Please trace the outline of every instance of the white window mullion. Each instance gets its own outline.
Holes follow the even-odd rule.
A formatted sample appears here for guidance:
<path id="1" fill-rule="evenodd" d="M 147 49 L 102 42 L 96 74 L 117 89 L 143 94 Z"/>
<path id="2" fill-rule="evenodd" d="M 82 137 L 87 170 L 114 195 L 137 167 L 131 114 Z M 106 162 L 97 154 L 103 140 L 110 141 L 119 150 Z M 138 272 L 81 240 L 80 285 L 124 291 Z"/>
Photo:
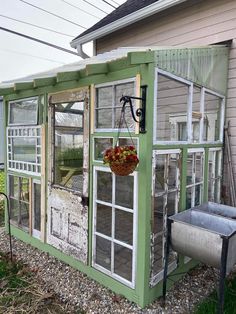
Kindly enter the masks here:
<path id="1" fill-rule="evenodd" d="M 205 119 L 204 114 L 204 110 L 205 88 L 202 88 L 201 90 L 200 107 L 201 116 L 200 121 L 200 126 L 199 130 L 200 128 L 199 141 L 200 143 L 204 141 L 204 121 Z"/>
<path id="2" fill-rule="evenodd" d="M 190 144 L 193 140 L 192 121 L 192 110 L 193 94 L 193 84 L 191 84 L 188 89 L 188 105 L 187 122 L 187 139 Z"/>
<path id="3" fill-rule="evenodd" d="M 115 230 L 115 200 L 116 182 L 116 177 L 112 172 L 112 220 L 111 237 L 111 272 L 113 275 L 114 271 L 114 248 Z"/>

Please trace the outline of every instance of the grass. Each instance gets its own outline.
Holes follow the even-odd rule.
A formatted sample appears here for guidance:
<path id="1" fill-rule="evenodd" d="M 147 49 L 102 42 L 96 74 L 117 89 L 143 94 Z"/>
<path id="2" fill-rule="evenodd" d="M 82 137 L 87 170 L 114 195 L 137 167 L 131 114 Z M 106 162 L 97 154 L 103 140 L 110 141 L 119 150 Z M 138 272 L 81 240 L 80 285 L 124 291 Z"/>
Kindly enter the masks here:
<path id="1" fill-rule="evenodd" d="M 226 280 L 225 292 L 224 313 L 225 314 L 236 314 L 236 277 L 231 277 Z M 215 300 L 216 302 L 207 299 L 200 304 L 197 308 L 194 314 L 213 314 L 217 313 L 218 299 L 217 293 L 216 290 L 210 295 L 210 298 Z"/>
<path id="2" fill-rule="evenodd" d="M 23 313 L 32 314 L 36 313 L 45 314 L 67 314 L 71 313 L 75 314 L 84 313 L 80 310 L 67 304 L 61 303 L 53 293 L 44 292 L 35 278 L 35 273 L 29 270 L 28 267 L 18 262 L 10 262 L 8 257 L 0 252 L 0 313 L 8 314 L 17 313 Z"/>

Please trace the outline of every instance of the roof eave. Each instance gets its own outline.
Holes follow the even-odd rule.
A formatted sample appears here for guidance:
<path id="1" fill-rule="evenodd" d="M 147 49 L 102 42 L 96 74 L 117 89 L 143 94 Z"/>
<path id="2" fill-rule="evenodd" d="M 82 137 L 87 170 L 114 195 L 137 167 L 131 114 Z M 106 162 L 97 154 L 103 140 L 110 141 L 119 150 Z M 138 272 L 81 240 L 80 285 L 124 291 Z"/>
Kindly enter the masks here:
<path id="1" fill-rule="evenodd" d="M 79 38 L 72 40 L 70 44 L 72 48 L 76 49 L 78 45 L 81 45 L 94 40 L 102 37 L 111 33 L 143 19 L 174 6 L 186 1 L 188 0 L 159 0 L 159 1 L 123 17 L 94 31 L 87 34 Z"/>

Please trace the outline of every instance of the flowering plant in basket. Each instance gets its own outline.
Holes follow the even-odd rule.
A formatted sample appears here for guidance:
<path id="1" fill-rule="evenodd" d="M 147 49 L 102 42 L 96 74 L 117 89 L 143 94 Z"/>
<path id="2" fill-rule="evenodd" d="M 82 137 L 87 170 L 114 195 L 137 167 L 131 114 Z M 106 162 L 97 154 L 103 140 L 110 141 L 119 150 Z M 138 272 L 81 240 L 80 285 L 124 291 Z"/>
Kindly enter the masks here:
<path id="1" fill-rule="evenodd" d="M 112 147 L 107 149 L 104 154 L 103 160 L 105 164 L 109 164 L 110 167 L 112 171 L 113 172 L 118 175 L 124 176 L 128 175 L 134 171 L 139 161 L 138 157 L 137 156 L 137 152 L 134 146 L 117 146 L 112 148 Z"/>

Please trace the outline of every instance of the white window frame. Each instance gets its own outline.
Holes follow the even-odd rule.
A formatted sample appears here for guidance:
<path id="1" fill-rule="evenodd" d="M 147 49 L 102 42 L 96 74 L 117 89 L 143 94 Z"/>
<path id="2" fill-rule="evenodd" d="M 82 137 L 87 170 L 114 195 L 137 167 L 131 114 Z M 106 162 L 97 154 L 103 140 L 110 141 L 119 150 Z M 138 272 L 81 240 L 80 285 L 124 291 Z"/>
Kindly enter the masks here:
<path id="1" fill-rule="evenodd" d="M 103 108 L 105 109 L 114 111 L 115 107 L 115 96 L 114 89 L 116 85 L 117 85 L 135 82 L 134 83 L 134 92 L 133 90 L 134 95 L 132 96 L 136 96 L 136 86 L 137 84 L 135 76 L 134 78 L 131 78 L 120 80 L 104 83 L 95 85 L 95 91 L 94 110 L 94 128 L 95 132 L 101 133 L 102 132 L 113 132 L 118 130 L 118 128 L 96 128 L 97 106 L 96 108 L 97 100 L 97 89 L 100 88 L 105 87 L 109 87 L 109 86 L 113 88 L 112 102 L 111 107 L 113 108 Z M 134 132 L 135 130 L 135 126 L 131 131 Z M 113 120 L 113 113 L 112 116 L 112 125 L 114 121 Z M 125 129 L 121 129 L 121 131 L 128 131 Z M 98 109 L 102 109 L 102 106 L 101 108 Z M 134 108 L 135 110 L 135 105 Z"/>
<path id="2" fill-rule="evenodd" d="M 112 147 L 114 147 L 115 143 L 115 138 L 111 136 L 110 137 L 108 136 L 104 137 L 98 136 L 94 136 L 93 139 L 93 162 L 99 163 L 103 164 L 103 161 L 95 158 L 95 140 L 98 139 L 110 139 L 114 140 L 112 142 Z M 136 142 L 136 147 L 137 153 L 139 156 L 139 138 L 137 137 L 133 137 L 132 140 Z M 118 140 L 118 146 L 119 144 L 119 139 L 130 139 L 130 137 L 124 136 L 120 136 Z"/>
<path id="3" fill-rule="evenodd" d="M 42 156 L 41 157 L 42 152 L 42 130 L 41 126 L 17 126 L 13 127 L 7 127 L 7 164 L 8 170 L 21 172 L 22 173 L 41 176 Z M 35 147 L 36 154 L 35 155 L 35 162 L 28 162 L 16 160 L 13 159 L 13 138 L 34 138 L 36 142 Z M 36 132 L 36 135 L 32 135 L 31 136 L 32 132 Z M 37 142 L 39 139 L 39 145 Z M 34 170 L 35 167 L 35 172 Z"/>
<path id="4" fill-rule="evenodd" d="M 94 166 L 93 177 L 93 222 L 92 253 L 92 267 L 106 274 L 129 287 L 135 288 L 136 278 L 136 263 L 137 255 L 136 257 L 137 245 L 137 211 L 138 207 L 137 202 L 138 180 L 138 176 L 136 171 L 129 176 L 134 176 L 133 197 L 133 209 L 129 209 L 115 204 L 115 174 L 112 173 L 112 203 L 107 202 L 103 201 L 97 201 L 97 172 L 100 171 L 104 172 L 111 173 L 111 171 L 108 167 Z M 127 244 L 124 242 L 115 239 L 115 233 L 114 229 L 115 219 L 115 208 L 128 212 L 133 214 L 133 245 Z M 114 244 L 117 244 L 132 251 L 132 280 L 131 282 L 124 278 L 114 273 Z M 97 217 L 96 208 L 96 204 L 101 204 L 112 208 L 112 234 L 110 237 L 100 233 L 96 231 L 96 225 Z M 111 271 L 108 270 L 100 265 L 96 264 L 96 235 L 111 242 Z"/>
<path id="5" fill-rule="evenodd" d="M 208 177 L 208 183 L 211 184 L 212 188 L 212 192 L 211 194 L 215 195 L 215 191 L 217 188 L 217 199 L 212 200 L 212 196 L 208 195 L 208 199 L 211 203 L 212 202 L 220 203 L 221 187 L 222 175 L 222 154 L 223 156 L 222 148 L 211 148 L 210 147 L 209 152 L 213 153 L 213 157 L 212 164 L 213 169 L 212 174 L 215 177 Z M 219 154 L 218 164 L 217 167 L 217 172 L 215 166 L 217 155 L 218 152 Z M 209 154 L 208 157 L 208 168 L 209 166 L 209 162 L 210 162 L 209 158 Z"/>
<path id="6" fill-rule="evenodd" d="M 223 142 L 224 130 L 224 126 L 225 108 L 225 97 L 222 95 L 218 93 L 203 87 L 202 89 L 203 91 L 203 98 L 201 101 L 203 102 L 202 107 L 203 105 L 203 118 L 205 114 L 205 105 L 204 107 L 205 101 L 205 95 L 206 93 L 212 95 L 219 97 L 221 100 L 220 109 L 220 113 L 219 130 L 219 140 L 215 141 L 210 141 L 206 143 L 221 143 Z"/>
<path id="7" fill-rule="evenodd" d="M 202 153 L 203 160 L 202 167 L 203 167 L 202 170 L 203 171 L 202 176 L 202 181 L 196 183 L 196 173 L 195 173 L 192 168 L 192 179 L 193 177 L 191 184 L 186 185 L 186 190 L 189 188 L 191 188 L 191 208 L 197 205 L 195 205 L 196 186 L 200 186 L 200 201 L 199 199 L 200 204 L 202 203 L 203 199 L 203 194 L 204 184 L 205 166 L 205 152 L 204 148 L 192 148 L 187 150 L 187 154 Z M 194 167 L 194 164 L 191 165 Z M 202 185 L 202 190 L 201 188 Z"/>
<path id="8" fill-rule="evenodd" d="M 154 145 L 161 144 L 176 144 L 191 143 L 192 131 L 191 133 L 192 127 L 192 110 L 193 88 L 193 83 L 187 80 L 173 74 L 169 72 L 157 68 L 155 69 L 154 90 L 154 116 L 153 137 L 153 143 Z M 188 87 L 188 101 L 186 105 L 187 105 L 187 120 L 188 140 L 186 141 L 158 141 L 157 138 L 157 132 L 156 128 L 157 122 L 157 116 L 158 112 L 157 109 L 158 87 L 158 74 L 160 74 L 168 77 L 174 80 L 187 85 Z"/>
<path id="9" fill-rule="evenodd" d="M 10 101 L 9 100 L 8 113 L 8 126 L 24 126 L 35 125 L 35 127 L 38 123 L 38 119 L 39 105 L 39 96 L 35 96 L 33 97 L 26 98 Z M 26 123 L 28 122 L 20 123 L 11 123 L 10 120 L 11 105 L 15 103 L 20 102 L 27 100 L 27 101 L 32 100 L 33 100 L 36 99 L 37 101 L 37 107 L 35 115 L 35 120 L 36 122 L 32 124 L 33 123 Z"/>
<path id="10" fill-rule="evenodd" d="M 38 239 L 40 239 L 41 235 L 41 231 L 39 231 L 35 229 L 34 228 L 34 211 L 35 207 L 34 209 L 35 199 L 35 193 L 34 184 L 36 184 L 40 185 L 40 189 L 41 187 L 41 181 L 37 179 L 32 179 L 32 197 L 31 195 L 32 202 L 31 206 L 32 214 L 31 213 L 32 219 L 32 236 Z M 40 218 L 42 219 L 42 215 L 39 216 L 41 216 Z M 41 230 L 41 226 L 40 224 L 40 228 Z M 41 188 L 40 191 L 41 193 Z"/>
<path id="11" fill-rule="evenodd" d="M 168 149 L 166 150 L 155 150 L 153 151 L 152 166 L 152 196 L 157 196 L 167 195 L 172 192 L 176 192 L 175 207 L 175 213 L 178 213 L 179 202 L 180 198 L 180 168 L 176 168 L 176 188 L 168 190 L 168 186 L 165 186 L 165 191 L 161 192 L 156 195 L 155 194 L 155 187 L 156 179 L 155 172 L 156 162 L 156 158 L 160 155 L 168 155 L 181 154 L 181 150 L 179 149 Z M 159 273 L 153 274 L 151 271 L 150 286 L 152 287 L 154 286 L 163 279 L 164 273 L 164 266 L 163 269 L 158 272 Z M 166 240 L 165 235 L 165 227 L 164 225 L 166 221 L 167 217 L 166 215 L 164 218 L 164 211 L 163 213 L 163 229 L 162 242 L 163 240 L 162 249 L 162 260 L 163 262 L 165 256 L 164 252 Z M 172 272 L 173 270 L 177 268 L 177 257 L 175 260 L 171 262 L 168 266 L 168 274 Z"/>
<path id="12" fill-rule="evenodd" d="M 193 144 L 192 133 L 192 114 L 193 92 L 195 85 L 191 82 L 173 74 L 169 72 L 157 68 L 155 69 L 154 92 L 154 114 L 153 137 L 153 144 L 166 144 Z M 170 122 L 173 121 L 173 127 L 176 128 L 175 123 L 179 121 L 176 120 L 180 119 L 182 121 L 187 121 L 187 135 L 188 141 L 178 141 L 174 140 L 166 141 L 158 141 L 157 136 L 157 129 L 156 131 L 158 109 L 157 108 L 158 102 L 157 104 L 158 92 L 158 74 L 160 74 L 182 83 L 183 83 L 189 86 L 188 93 L 187 113 L 186 116 L 178 116 L 178 114 L 175 115 L 176 118 L 170 117 Z M 199 140 L 198 144 L 205 143 L 213 144 L 216 143 L 222 143 L 223 141 L 224 124 L 225 104 L 225 97 L 222 95 L 212 90 L 206 88 L 202 86 L 201 89 L 200 107 L 200 111 L 202 115 L 199 122 L 200 129 L 199 134 Z M 219 135 L 219 140 L 215 141 L 203 141 L 204 124 L 205 106 L 205 94 L 207 93 L 219 97 L 221 100 L 220 108 Z M 211 118 L 214 119 L 213 113 Z"/>

